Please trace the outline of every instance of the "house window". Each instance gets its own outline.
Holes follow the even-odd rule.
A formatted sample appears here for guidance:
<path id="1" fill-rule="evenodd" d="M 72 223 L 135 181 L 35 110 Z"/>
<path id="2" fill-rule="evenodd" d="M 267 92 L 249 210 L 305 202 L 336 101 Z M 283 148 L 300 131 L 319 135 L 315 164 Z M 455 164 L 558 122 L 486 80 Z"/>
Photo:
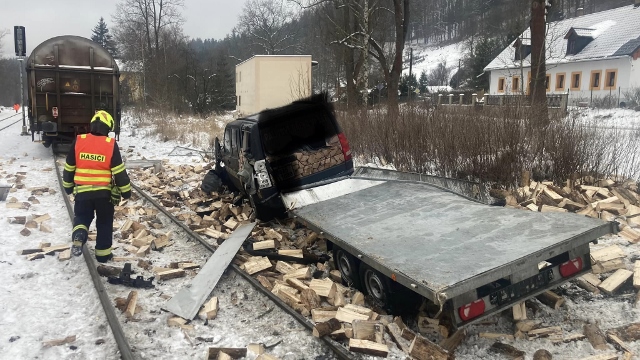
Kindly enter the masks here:
<path id="1" fill-rule="evenodd" d="M 571 90 L 575 90 L 579 91 L 581 86 L 581 72 L 573 72 L 571 75 Z"/>
<path id="2" fill-rule="evenodd" d="M 550 76 L 548 73 L 545 77 L 545 87 L 547 92 L 550 91 Z"/>
<path id="3" fill-rule="evenodd" d="M 607 69 L 605 73 L 605 80 L 604 89 L 607 90 L 613 90 L 616 88 L 617 82 L 617 69 Z"/>
<path id="4" fill-rule="evenodd" d="M 602 72 L 599 70 L 595 70 L 591 72 L 590 90 L 600 90 L 601 84 L 601 76 Z"/>
<path id="5" fill-rule="evenodd" d="M 512 81 L 512 91 L 515 92 L 519 92 L 520 90 L 520 77 L 518 76 L 513 76 Z"/>
<path id="6" fill-rule="evenodd" d="M 555 89 L 558 90 L 564 90 L 565 86 L 565 73 L 560 73 L 556 74 L 556 84 Z"/>
<path id="7" fill-rule="evenodd" d="M 504 92 L 505 88 L 505 79 L 504 77 L 500 77 L 498 80 L 498 92 Z"/>

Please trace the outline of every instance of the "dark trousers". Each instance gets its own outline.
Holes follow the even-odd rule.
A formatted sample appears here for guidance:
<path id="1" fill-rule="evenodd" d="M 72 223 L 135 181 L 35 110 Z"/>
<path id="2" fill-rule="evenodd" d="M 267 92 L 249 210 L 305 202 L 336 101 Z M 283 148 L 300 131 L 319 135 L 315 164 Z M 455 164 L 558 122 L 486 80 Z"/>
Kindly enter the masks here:
<path id="1" fill-rule="evenodd" d="M 95 211 L 97 233 L 95 251 L 96 249 L 96 258 L 100 261 L 108 258 L 111 253 L 112 238 L 114 214 L 114 207 L 109 198 L 100 197 L 80 200 L 76 199 L 74 209 L 74 216 L 72 237 L 74 240 L 80 236 L 81 241 L 85 242 L 89 227 L 94 218 Z"/>

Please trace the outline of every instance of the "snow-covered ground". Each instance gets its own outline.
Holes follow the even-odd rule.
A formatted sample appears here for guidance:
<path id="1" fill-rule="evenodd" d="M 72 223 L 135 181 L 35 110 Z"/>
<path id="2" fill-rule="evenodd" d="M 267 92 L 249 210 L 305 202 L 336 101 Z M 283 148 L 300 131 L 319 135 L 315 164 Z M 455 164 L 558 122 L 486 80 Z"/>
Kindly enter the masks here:
<path id="1" fill-rule="evenodd" d="M 438 45 L 412 44 L 405 45 L 405 52 L 407 52 L 409 47 L 413 49 L 413 61 L 412 72 L 418 79 L 423 70 L 428 74 L 437 68 L 439 64 L 444 63 L 449 71 L 449 79 L 454 75 L 457 70 L 459 65 L 459 61 L 463 59 L 465 48 L 464 42 L 458 42 L 442 46 Z M 409 74 L 409 69 L 408 67 L 409 61 L 405 59 L 405 67 L 402 74 Z"/>
<path id="2" fill-rule="evenodd" d="M 55 190 L 53 194 L 46 193 L 37 197 L 39 204 L 33 204 L 26 210 L 5 208 L 5 202 L 0 202 L 0 228 L 4 231 L 0 241 L 0 280 L 3 289 L 0 293 L 0 359 L 117 359 L 117 350 L 84 262 L 81 258 L 60 262 L 54 255 L 30 262 L 16 252 L 24 249 L 37 247 L 42 242 L 60 244 L 69 242 L 71 226 L 56 179 L 50 150 L 37 143 L 32 143 L 30 137 L 19 135 L 21 123 L 0 132 L 0 181 L 9 182 L 17 172 L 25 172 L 24 187 L 8 195 L 26 203 L 31 195 L 29 187 L 46 186 Z M 179 330 L 169 330 L 165 333 L 154 335 L 144 333 L 144 322 L 129 325 L 141 337 L 162 337 L 158 349 L 148 349 L 138 354 L 144 358 L 166 359 L 204 357 L 203 348 L 207 346 L 243 346 L 251 342 L 263 342 L 268 345 L 280 340 L 285 340 L 269 352 L 283 359 L 321 359 L 329 351 L 296 321 L 239 278 L 232 274 L 223 278 L 213 293 L 221 297 L 221 310 L 218 317 L 208 325 L 197 324 L 213 342 L 192 347 Z M 633 307 L 635 292 L 629 285 L 613 296 L 590 294 L 571 283 L 558 290 L 566 298 L 566 305 L 556 311 L 542 306 L 537 314 L 529 313 L 529 318 L 542 321 L 543 326 L 560 326 L 566 335 L 582 332 L 582 325 L 588 321 L 598 321 L 603 330 L 640 321 L 640 310 Z M 128 159 L 161 159 L 176 164 L 204 164 L 202 153 L 184 148 L 211 151 L 206 147 L 197 149 L 191 141 L 165 141 L 150 128 L 140 127 L 134 128 L 125 120 L 119 143 Z M 513 334 L 513 323 L 507 311 L 479 325 L 469 326 L 469 336 L 456 351 L 457 359 L 495 359 L 501 357 L 488 351 L 494 341 L 479 337 L 482 332 Z M 577 359 L 593 355 L 617 352 L 612 348 L 608 351 L 595 351 L 587 340 L 557 345 L 545 339 L 523 340 L 502 340 L 526 352 L 526 359 L 531 359 L 534 352 L 542 348 L 549 350 L 556 359 Z M 638 126 L 638 114 L 624 110 L 586 111 L 585 118 L 598 119 L 604 126 L 615 125 L 629 127 Z M 46 222 L 54 230 L 51 234 L 32 229 L 30 237 L 20 235 L 23 225 L 9 224 L 8 218 L 15 215 L 34 216 L 48 213 L 52 218 Z M 602 239 L 592 250 L 616 243 L 627 253 L 627 269 L 634 270 L 631 260 L 640 257 L 639 247 L 617 236 Z M 66 345 L 47 348 L 42 345 L 43 341 L 62 338 L 76 334 L 77 341 Z M 640 353 L 640 342 L 627 343 L 636 354 Z M 388 358 L 406 358 L 396 348 Z M 147 308 L 159 307 L 160 299 L 156 304 L 146 304 Z M 227 306 L 233 297 L 239 305 Z M 13 112 L 2 111 L 0 120 Z M 267 315 L 257 318 L 272 308 Z M 164 319 L 165 314 L 157 316 Z"/>

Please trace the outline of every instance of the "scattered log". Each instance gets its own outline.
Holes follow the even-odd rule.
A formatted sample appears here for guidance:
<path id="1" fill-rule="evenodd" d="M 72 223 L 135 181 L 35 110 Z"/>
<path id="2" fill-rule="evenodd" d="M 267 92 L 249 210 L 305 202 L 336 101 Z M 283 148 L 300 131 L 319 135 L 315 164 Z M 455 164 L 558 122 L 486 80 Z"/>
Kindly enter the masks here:
<path id="1" fill-rule="evenodd" d="M 406 353 L 409 353 L 410 346 L 410 342 L 406 339 L 402 337 L 402 331 L 399 326 L 395 323 L 390 323 L 386 325 L 386 326 L 389 333 L 392 339 L 397 345 L 400 349 Z"/>
<path id="2" fill-rule="evenodd" d="M 256 279 L 261 283 L 261 285 L 270 291 L 273 289 L 273 285 L 271 283 L 265 276 L 261 275 L 257 275 Z"/>
<path id="3" fill-rule="evenodd" d="M 349 339 L 349 351 L 370 355 L 382 357 L 387 357 L 389 350 L 387 345 L 377 343 L 372 341 L 355 339 Z"/>
<path id="4" fill-rule="evenodd" d="M 544 349 L 540 349 L 536 351 L 533 356 L 533 360 L 552 360 L 552 356 L 550 352 L 548 350 Z"/>
<path id="5" fill-rule="evenodd" d="M 331 319 L 336 317 L 337 311 L 333 310 L 312 309 L 311 312 L 312 320 L 317 323 L 320 322 L 325 322 Z"/>
<path id="6" fill-rule="evenodd" d="M 71 251 L 72 250 L 68 249 L 58 253 L 58 260 L 61 261 L 66 261 L 70 259 L 71 257 Z"/>
<path id="7" fill-rule="evenodd" d="M 562 328 L 559 326 L 551 326 L 553 327 L 548 327 L 530 330 L 527 334 L 530 340 L 533 339 L 545 337 L 549 337 L 553 336 L 554 338 L 561 337 L 562 335 Z"/>
<path id="8" fill-rule="evenodd" d="M 625 269 L 618 269 L 617 271 L 602 282 L 598 287 L 601 290 L 607 294 L 611 295 L 624 284 L 627 280 L 631 278 L 634 274 L 633 272 Z"/>
<path id="9" fill-rule="evenodd" d="M 599 262 L 592 265 L 592 273 L 597 274 L 607 273 L 618 269 L 622 269 L 626 267 L 624 260 L 625 259 L 620 258 L 600 263 Z"/>
<path id="10" fill-rule="evenodd" d="M 270 268 L 273 266 L 267 257 L 252 257 L 250 261 L 246 262 L 243 266 L 244 266 L 244 271 L 251 275 L 256 273 Z"/>
<path id="11" fill-rule="evenodd" d="M 134 316 L 135 312 L 138 295 L 137 291 L 131 291 L 128 296 L 124 313 L 127 318 L 131 318 Z"/>
<path id="12" fill-rule="evenodd" d="M 609 349 L 604 334 L 600 329 L 597 324 L 594 323 L 590 324 L 584 324 L 583 329 L 584 333 L 595 350 L 604 350 Z"/>
<path id="13" fill-rule="evenodd" d="M 40 259 L 44 258 L 45 254 L 44 252 L 38 252 L 36 253 L 35 253 L 28 255 L 26 259 L 29 261 L 36 260 L 36 259 Z"/>
<path id="14" fill-rule="evenodd" d="M 20 231 L 20 234 L 23 236 L 29 236 L 31 235 L 31 231 L 27 228 L 26 227 L 24 228 Z"/>
<path id="15" fill-rule="evenodd" d="M 499 342 L 493 343 L 489 349 L 489 351 L 507 356 L 513 359 L 524 359 L 525 352 L 518 349 L 510 345 Z"/>
<path id="16" fill-rule="evenodd" d="M 619 337 L 612 333 L 608 332 L 606 335 L 609 342 L 613 344 L 615 348 L 616 348 L 627 353 L 633 353 L 632 351 Z"/>
<path id="17" fill-rule="evenodd" d="M 539 300 L 539 301 L 555 310 L 559 309 L 564 303 L 566 301 L 562 297 L 551 291 L 547 291 L 535 297 Z"/>
<path id="18" fill-rule="evenodd" d="M 11 224 L 19 224 L 24 225 L 26 222 L 26 216 L 16 216 L 12 217 L 8 217 L 8 222 Z"/>
<path id="19" fill-rule="evenodd" d="M 300 299 L 302 303 L 307 309 L 311 311 L 321 306 L 321 299 L 313 289 L 308 288 L 301 290 Z"/>
<path id="20" fill-rule="evenodd" d="M 253 343 L 247 345 L 247 350 L 257 355 L 260 355 L 265 353 L 265 346 L 262 344 L 257 344 Z"/>
<path id="21" fill-rule="evenodd" d="M 281 255 L 293 257 L 301 258 L 305 257 L 303 255 L 302 249 L 287 249 L 285 250 L 278 250 L 278 254 Z"/>
<path id="22" fill-rule="evenodd" d="M 635 341 L 640 340 L 640 323 L 633 323 L 631 324 L 608 330 L 608 332 L 612 333 L 622 340 L 624 341 L 631 342 Z"/>
<path id="23" fill-rule="evenodd" d="M 282 274 L 286 274 L 290 272 L 292 272 L 296 270 L 292 265 L 283 261 L 279 261 L 276 263 L 275 270 L 276 271 Z"/>
<path id="24" fill-rule="evenodd" d="M 174 316 L 167 319 L 167 325 L 170 326 L 180 327 L 186 324 L 187 322 L 187 320 L 181 317 L 175 316 Z"/>
<path id="25" fill-rule="evenodd" d="M 451 354 L 453 354 L 458 346 L 463 342 L 466 337 L 466 329 L 463 328 L 456 331 L 450 336 L 439 343 L 440 347 L 441 347 L 445 350 Z"/>
<path id="26" fill-rule="evenodd" d="M 217 359 L 219 352 L 223 352 L 230 356 L 233 359 L 237 359 L 245 357 L 247 353 L 247 348 L 224 348 L 210 347 L 208 350 L 208 359 Z"/>
<path id="27" fill-rule="evenodd" d="M 215 318 L 219 309 L 218 304 L 218 298 L 216 297 L 212 297 L 203 307 L 203 308 L 199 313 L 200 317 L 204 319 L 210 320 Z"/>
<path id="28" fill-rule="evenodd" d="M 309 285 L 309 287 L 315 291 L 319 295 L 328 298 L 332 298 L 337 290 L 336 284 L 329 279 L 320 280 L 318 279 L 312 279 Z"/>
<path id="29" fill-rule="evenodd" d="M 253 250 L 260 250 L 267 249 L 271 249 L 275 248 L 275 241 L 273 240 L 264 240 L 266 241 L 262 241 L 253 243 Z"/>
<path id="30" fill-rule="evenodd" d="M 167 280 L 176 278 L 183 277 L 186 275 L 185 270 L 181 269 L 168 269 L 168 270 L 161 272 L 157 273 L 156 279 L 160 280 Z"/>
<path id="31" fill-rule="evenodd" d="M 341 328 L 341 324 L 338 319 L 332 318 L 325 322 L 317 323 L 316 324 L 313 329 L 313 336 L 318 337 L 322 337 L 331 333 Z"/>
<path id="32" fill-rule="evenodd" d="M 121 274 L 122 268 L 106 265 L 98 265 L 97 270 L 97 271 L 100 276 L 107 277 L 114 276 L 112 277 L 117 277 Z"/>
<path id="33" fill-rule="evenodd" d="M 411 343 L 409 351 L 409 355 L 419 360 L 448 360 L 450 354 L 444 349 L 438 345 L 419 335 L 417 335 Z"/>
<path id="34" fill-rule="evenodd" d="M 370 316 L 370 313 L 369 315 L 365 314 L 352 310 L 345 308 L 347 307 L 342 307 L 338 309 L 338 310 L 335 317 L 339 320 L 343 322 L 351 323 L 355 320 L 369 320 Z"/>
<path id="35" fill-rule="evenodd" d="M 66 337 L 62 339 L 58 339 L 46 341 L 45 341 L 41 344 L 45 347 L 59 346 L 74 342 L 76 341 L 76 335 L 72 335 Z"/>

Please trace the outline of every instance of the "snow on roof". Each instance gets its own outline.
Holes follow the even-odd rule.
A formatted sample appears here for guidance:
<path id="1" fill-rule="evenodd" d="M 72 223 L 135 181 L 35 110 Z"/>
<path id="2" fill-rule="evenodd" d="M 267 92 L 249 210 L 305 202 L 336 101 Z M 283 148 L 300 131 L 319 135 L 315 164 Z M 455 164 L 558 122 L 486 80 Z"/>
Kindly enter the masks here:
<path id="1" fill-rule="evenodd" d="M 547 48 L 546 64 L 559 64 L 578 60 L 582 61 L 587 60 L 603 59 L 631 55 L 638 47 L 638 39 L 640 39 L 640 7 L 631 5 L 556 22 L 549 23 L 546 40 Z M 515 50 L 514 46 L 516 39 L 485 67 L 485 71 L 509 68 L 520 68 L 520 61 L 515 60 Z M 567 45 L 566 36 L 571 32 L 575 32 L 577 36 L 589 37 L 593 39 L 588 45 L 577 54 L 573 55 L 566 55 Z M 521 33 L 520 38 L 530 39 L 530 28 Z M 524 61 L 524 66 L 530 66 L 530 55 Z"/>

